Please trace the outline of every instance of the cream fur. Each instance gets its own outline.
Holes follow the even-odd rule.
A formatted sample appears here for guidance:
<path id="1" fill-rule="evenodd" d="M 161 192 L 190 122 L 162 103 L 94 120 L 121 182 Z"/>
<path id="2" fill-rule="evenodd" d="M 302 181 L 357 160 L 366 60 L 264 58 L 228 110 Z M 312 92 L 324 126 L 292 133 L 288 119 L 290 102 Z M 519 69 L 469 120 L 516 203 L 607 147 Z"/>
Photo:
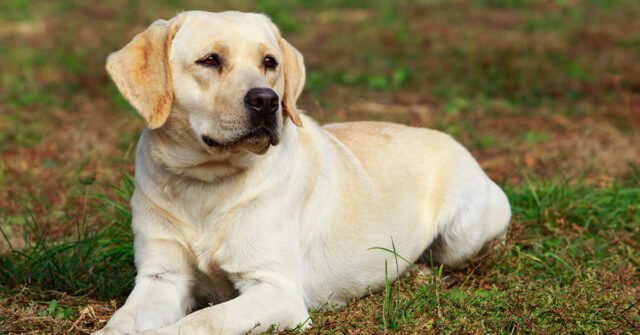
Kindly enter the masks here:
<path id="1" fill-rule="evenodd" d="M 158 64 L 167 63 L 172 83 L 155 90 L 162 93 L 169 87 L 173 92 L 172 106 L 166 122 L 159 125 L 151 110 L 139 110 L 148 124 L 138 143 L 134 194 L 132 200 L 135 259 L 138 272 L 135 288 L 125 303 L 98 334 L 230 334 L 259 333 L 275 323 L 280 327 L 310 326 L 307 310 L 327 303 L 341 305 L 372 290 L 384 288 L 386 258 L 394 278 L 410 267 L 402 261 L 396 274 L 393 254 L 372 247 L 391 248 L 392 238 L 399 255 L 416 262 L 438 237 L 433 258 L 448 266 L 462 266 L 490 240 L 504 237 L 510 218 L 510 207 L 504 192 L 488 178 L 467 150 L 445 133 L 388 123 L 362 122 L 335 124 L 322 127 L 296 110 L 295 102 L 305 81 L 302 56 L 282 38 L 267 17 L 258 14 L 185 12 L 162 26 L 177 27 L 167 51 L 168 60 L 153 60 Z M 277 145 L 270 145 L 266 138 L 235 140 L 248 130 L 247 112 L 239 100 L 252 87 L 271 87 L 278 94 L 287 113 L 278 116 Z M 155 97 L 133 97 L 118 83 L 128 81 L 131 64 L 112 63 L 113 58 L 126 63 L 128 53 L 124 48 L 108 61 L 108 70 L 127 99 L 138 108 Z M 224 57 L 223 66 L 219 72 L 194 63 L 213 50 Z M 278 59 L 279 67 L 271 72 L 260 69 L 260 61 L 268 53 Z M 209 148 L 200 138 L 204 134 L 227 146 Z M 135 81 L 154 80 L 154 73 Z"/>

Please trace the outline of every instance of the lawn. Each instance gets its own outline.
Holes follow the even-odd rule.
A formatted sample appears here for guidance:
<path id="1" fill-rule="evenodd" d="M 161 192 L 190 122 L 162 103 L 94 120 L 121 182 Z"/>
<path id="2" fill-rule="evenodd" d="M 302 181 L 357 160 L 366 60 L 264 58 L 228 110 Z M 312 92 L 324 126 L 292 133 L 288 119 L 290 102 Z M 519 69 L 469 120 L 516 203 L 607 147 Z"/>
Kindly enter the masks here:
<path id="1" fill-rule="evenodd" d="M 437 129 L 449 133 L 471 150 L 487 173 L 507 191 L 514 214 L 507 244 L 478 257 L 462 272 L 422 265 L 381 292 L 374 292 L 338 310 L 324 309 L 312 312 L 313 327 L 305 334 L 536 333 L 640 333 L 640 18 L 640 3 L 636 0 L 427 0 L 405 1 L 362 0 L 202 1 L 82 1 L 8 0 L 0 2 L 0 279 L 0 334 L 86 334 L 103 326 L 131 289 L 134 275 L 129 221 L 136 140 L 144 124 L 120 95 L 104 71 L 104 59 L 157 18 L 168 18 L 187 9 L 260 11 L 270 15 L 288 40 L 304 54 L 308 80 L 298 105 L 321 123 L 354 120 L 384 120 Z"/>

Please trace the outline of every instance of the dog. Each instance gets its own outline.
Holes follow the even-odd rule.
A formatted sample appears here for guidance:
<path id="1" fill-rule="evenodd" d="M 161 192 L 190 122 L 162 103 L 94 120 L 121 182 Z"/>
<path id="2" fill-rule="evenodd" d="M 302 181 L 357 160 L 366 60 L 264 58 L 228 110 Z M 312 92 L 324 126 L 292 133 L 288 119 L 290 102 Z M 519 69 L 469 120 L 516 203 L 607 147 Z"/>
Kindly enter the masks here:
<path id="1" fill-rule="evenodd" d="M 283 38 L 268 16 L 253 13 L 188 11 L 166 21 L 160 19 L 107 58 L 106 69 L 122 94 L 144 119 L 146 126 L 137 145 L 135 184 L 132 204 L 136 274 L 135 289 L 98 334 L 231 334 L 258 333 L 276 324 L 279 328 L 310 327 L 309 309 L 321 306 L 338 306 L 384 287 L 386 262 L 391 263 L 389 277 L 396 278 L 412 266 L 402 261 L 395 265 L 396 254 L 413 263 L 428 252 L 430 261 L 450 267 L 461 267 L 491 240 L 504 238 L 511 218 L 510 204 L 504 192 L 487 176 L 468 151 L 449 136 L 437 131 L 381 122 L 351 122 L 320 126 L 295 107 L 306 80 L 302 54 Z"/>

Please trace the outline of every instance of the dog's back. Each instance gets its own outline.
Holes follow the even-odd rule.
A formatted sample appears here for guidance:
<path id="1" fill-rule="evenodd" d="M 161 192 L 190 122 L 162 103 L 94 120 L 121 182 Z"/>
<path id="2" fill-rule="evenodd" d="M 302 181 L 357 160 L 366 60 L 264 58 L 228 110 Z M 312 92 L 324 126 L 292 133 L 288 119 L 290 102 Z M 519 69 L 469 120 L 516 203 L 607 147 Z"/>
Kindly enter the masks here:
<path id="1" fill-rule="evenodd" d="M 406 204 L 406 198 L 414 198 L 417 207 L 419 222 L 413 223 L 403 222 L 399 224 L 411 234 L 421 231 L 428 232 L 422 236 L 426 245 L 431 247 L 427 260 L 453 267 L 460 267 L 478 252 L 488 242 L 496 238 L 503 238 L 509 223 L 511 212 L 507 197 L 495 183 L 489 179 L 470 153 L 450 136 L 438 131 L 382 122 L 352 122 L 328 125 L 323 127 L 350 150 L 360 163 L 362 167 L 375 183 L 378 191 L 384 194 L 384 198 L 378 206 L 385 207 L 390 211 L 394 210 L 394 201 L 401 197 Z M 409 258 L 415 255 L 402 255 Z"/>

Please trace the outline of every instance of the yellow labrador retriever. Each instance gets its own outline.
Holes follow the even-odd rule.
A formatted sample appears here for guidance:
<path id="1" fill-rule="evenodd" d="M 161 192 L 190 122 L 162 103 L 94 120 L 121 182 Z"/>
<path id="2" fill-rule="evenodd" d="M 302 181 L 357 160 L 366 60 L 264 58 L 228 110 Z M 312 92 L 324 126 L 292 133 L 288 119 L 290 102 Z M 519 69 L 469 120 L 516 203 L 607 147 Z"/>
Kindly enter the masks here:
<path id="1" fill-rule="evenodd" d="M 127 300 L 98 334 L 243 334 L 250 330 L 257 333 L 276 323 L 280 327 L 310 326 L 308 309 L 326 304 L 340 305 L 385 285 L 385 259 L 392 263 L 395 255 L 372 247 L 391 248 L 392 238 L 398 254 L 414 262 L 430 249 L 433 261 L 448 266 L 460 267 L 492 239 L 504 236 L 510 219 L 510 206 L 503 191 L 487 177 L 470 153 L 449 136 L 436 131 L 380 122 L 356 122 L 320 126 L 297 109 L 295 103 L 305 84 L 303 56 L 283 38 L 265 15 L 235 12 L 213 13 L 195 11 L 181 13 L 169 21 L 157 20 L 122 49 L 108 56 L 106 68 L 122 94 L 143 117 L 147 126 L 139 140 L 136 159 L 135 192 L 132 199 L 135 260 L 137 269 L 136 286 Z M 410 266 L 401 261 L 400 274 Z"/>

